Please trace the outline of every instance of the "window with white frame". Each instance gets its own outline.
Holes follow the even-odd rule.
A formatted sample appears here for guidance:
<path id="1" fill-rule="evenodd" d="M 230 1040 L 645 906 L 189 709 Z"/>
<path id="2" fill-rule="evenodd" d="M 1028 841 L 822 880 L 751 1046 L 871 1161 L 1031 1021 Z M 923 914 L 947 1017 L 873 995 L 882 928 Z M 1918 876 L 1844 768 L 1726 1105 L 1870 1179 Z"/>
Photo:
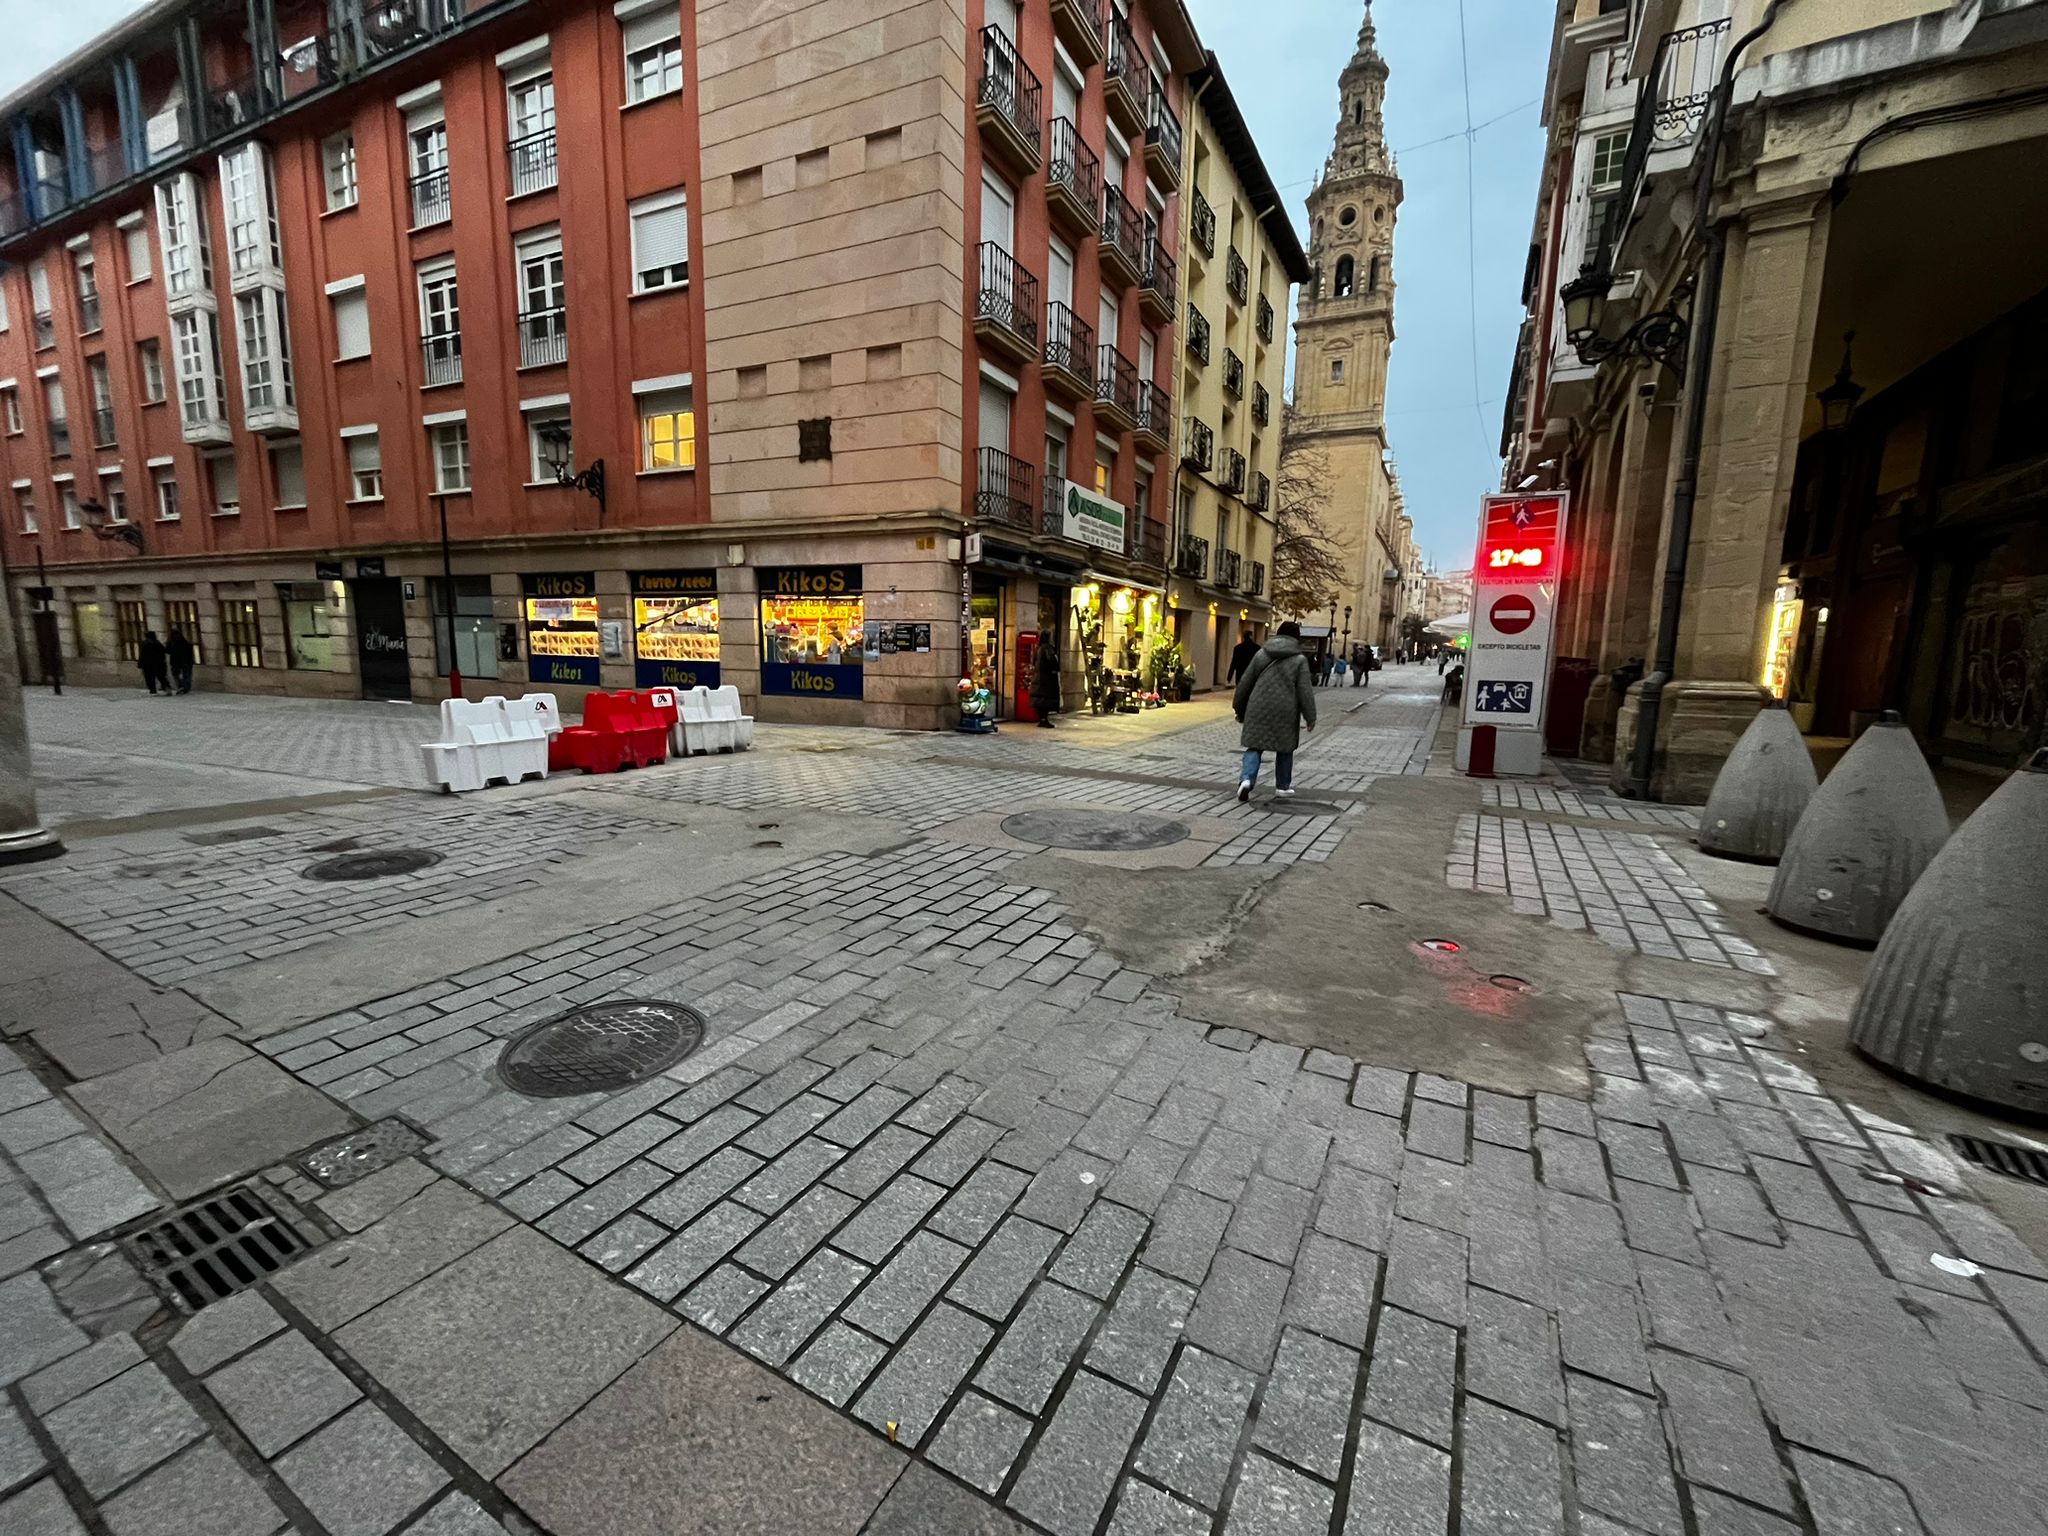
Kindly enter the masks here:
<path id="1" fill-rule="evenodd" d="M 73 254 L 81 334 L 94 334 L 102 328 L 101 302 L 97 281 L 96 262 L 90 246 L 78 248 Z"/>
<path id="2" fill-rule="evenodd" d="M 17 385 L 9 385 L 0 389 L 0 426 L 4 426 L 5 433 L 10 436 L 22 434 L 24 427 Z"/>
<path id="3" fill-rule="evenodd" d="M 302 444 L 296 440 L 276 442 L 270 449 L 270 462 L 275 508 L 280 509 L 298 509 L 307 506 L 307 495 Z"/>
<path id="4" fill-rule="evenodd" d="M 198 195 L 196 178 L 190 172 L 172 176 L 156 186 L 160 244 L 164 255 L 167 293 L 173 298 L 205 291 L 211 284 L 210 254 L 203 211 Z"/>
<path id="5" fill-rule="evenodd" d="M 689 383 L 640 394 L 637 399 L 641 433 L 641 470 L 651 472 L 694 469 L 696 464 L 696 441 L 693 392 Z"/>
<path id="6" fill-rule="evenodd" d="M 128 521 L 126 495 L 121 476 L 117 473 L 109 474 L 103 473 L 100 478 L 100 499 L 107 512 L 109 520 L 114 523 L 124 523 Z"/>
<path id="7" fill-rule="evenodd" d="M 220 157 L 221 195 L 226 215 L 231 277 L 281 269 L 279 233 L 267 148 L 253 140 Z"/>
<path id="8" fill-rule="evenodd" d="M 237 515 L 241 511 L 236 460 L 231 450 L 206 455 L 204 461 L 209 483 L 214 514 L 221 516 Z"/>
<path id="9" fill-rule="evenodd" d="M 560 474 L 574 474 L 575 468 L 569 409 L 565 404 L 527 412 L 527 422 L 530 456 L 531 484 L 554 484 Z"/>
<path id="10" fill-rule="evenodd" d="M 9 329 L 10 321 L 6 287 L 4 283 L 0 283 L 0 333 L 4 333 Z"/>
<path id="11" fill-rule="evenodd" d="M 357 154 L 352 130 L 342 130 L 321 142 L 326 210 L 331 212 L 353 207 L 358 203 Z"/>
<path id="12" fill-rule="evenodd" d="M 93 442 L 100 447 L 112 447 L 116 440 L 116 423 L 114 414 L 110 372 L 105 356 L 101 354 L 87 358 L 87 370 L 93 410 Z"/>
<path id="13" fill-rule="evenodd" d="M 153 263 L 147 224 L 138 213 L 127 223 L 121 226 L 128 282 L 133 283 L 148 279 L 153 274 Z"/>
<path id="14" fill-rule="evenodd" d="M 516 253 L 519 312 L 520 367 L 532 367 L 560 363 L 566 360 L 566 296 L 565 273 L 559 230 L 551 229 L 520 238 Z"/>
<path id="15" fill-rule="evenodd" d="M 68 428 L 68 417 L 67 404 L 60 375 L 53 369 L 41 380 L 46 420 L 54 438 L 59 428 Z"/>
<path id="16" fill-rule="evenodd" d="M 295 394 L 282 292 L 267 285 L 236 295 L 237 333 L 243 377 L 244 410 L 250 415 L 295 409 Z"/>
<path id="17" fill-rule="evenodd" d="M 137 358 L 142 387 L 143 404 L 161 403 L 167 398 L 161 344 L 154 338 L 137 343 Z"/>
<path id="18" fill-rule="evenodd" d="M 193 310 L 172 315 L 175 366 L 179 382 L 182 425 L 188 430 L 223 426 L 226 418 L 224 393 L 221 380 L 218 317 L 210 310 Z"/>
<path id="19" fill-rule="evenodd" d="M 330 294 L 334 330 L 335 354 L 337 361 L 370 356 L 371 336 L 366 290 L 358 279 L 355 287 Z"/>
<path id="20" fill-rule="evenodd" d="M 422 265 L 417 274 L 425 385 L 429 387 L 458 382 L 462 379 L 462 353 L 458 286 L 453 258 Z"/>
<path id="21" fill-rule="evenodd" d="M 56 482 L 64 528 L 74 530 L 79 529 L 82 525 L 79 500 L 73 479 L 67 476 Z"/>
<path id="22" fill-rule="evenodd" d="M 179 521 L 181 517 L 180 494 L 174 466 L 166 464 L 151 467 L 151 476 L 158 520 L 165 522 Z"/>
<path id="23" fill-rule="evenodd" d="M 18 482 L 13 489 L 20 529 L 25 534 L 37 533 L 39 528 L 32 487 L 26 482 Z"/>
<path id="24" fill-rule="evenodd" d="M 383 490 L 380 442 L 375 428 L 348 431 L 344 437 L 349 462 L 351 501 L 369 501 L 382 499 Z"/>
<path id="25" fill-rule="evenodd" d="M 506 72 L 508 153 L 511 193 L 515 196 L 555 186 L 558 180 L 556 141 L 555 83 L 547 54 Z"/>
<path id="26" fill-rule="evenodd" d="M 638 10 L 621 18 L 625 69 L 626 100 L 630 105 L 680 90 L 682 83 L 682 55 L 679 6 L 672 0 Z"/>
<path id="27" fill-rule="evenodd" d="M 35 343 L 38 349 L 54 345 L 54 324 L 52 299 L 47 269 L 42 261 L 35 261 L 28 268 L 35 332 Z"/>
<path id="28" fill-rule="evenodd" d="M 408 154 L 411 215 L 414 228 L 444 223 L 452 216 L 446 123 L 437 104 L 429 114 L 420 114 L 408 119 Z"/>
<path id="29" fill-rule="evenodd" d="M 1591 190 L 1596 193 L 1616 191 L 1620 187 L 1630 134 L 1628 130 L 1624 130 L 1599 135 L 1594 140 L 1591 160 L 1590 177 Z"/>
<path id="30" fill-rule="evenodd" d="M 629 208 L 634 293 L 642 293 L 686 285 L 689 274 L 689 247 L 687 193 L 683 188 L 634 201 Z"/>
<path id="31" fill-rule="evenodd" d="M 428 431 L 434 466 L 434 488 L 437 493 L 467 492 L 471 487 L 470 468 L 470 447 L 465 419 L 430 424 Z"/>

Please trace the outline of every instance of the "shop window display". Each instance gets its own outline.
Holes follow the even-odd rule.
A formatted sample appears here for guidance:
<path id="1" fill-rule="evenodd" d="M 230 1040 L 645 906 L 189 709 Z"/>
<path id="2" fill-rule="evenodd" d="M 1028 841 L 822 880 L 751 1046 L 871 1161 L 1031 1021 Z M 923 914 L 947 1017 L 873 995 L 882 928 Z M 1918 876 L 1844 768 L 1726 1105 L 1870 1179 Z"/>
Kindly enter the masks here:
<path id="1" fill-rule="evenodd" d="M 1159 702 L 1161 697 L 1150 682 L 1157 650 L 1171 641 L 1163 623 L 1159 596 L 1127 587 L 1092 583 L 1075 591 L 1074 614 L 1076 636 L 1092 713 L 1133 712 Z"/>
<path id="2" fill-rule="evenodd" d="M 864 604 L 859 566 L 768 568 L 759 572 L 763 695 L 861 699 L 863 695 Z"/>
<path id="3" fill-rule="evenodd" d="M 718 687 L 720 683 L 719 603 L 714 570 L 637 572 L 633 574 L 636 684 L 640 688 Z"/>
<path id="4" fill-rule="evenodd" d="M 548 573 L 522 576 L 530 680 L 541 683 L 595 686 L 600 682 L 601 651 L 599 612 L 593 576 L 589 573 Z"/>

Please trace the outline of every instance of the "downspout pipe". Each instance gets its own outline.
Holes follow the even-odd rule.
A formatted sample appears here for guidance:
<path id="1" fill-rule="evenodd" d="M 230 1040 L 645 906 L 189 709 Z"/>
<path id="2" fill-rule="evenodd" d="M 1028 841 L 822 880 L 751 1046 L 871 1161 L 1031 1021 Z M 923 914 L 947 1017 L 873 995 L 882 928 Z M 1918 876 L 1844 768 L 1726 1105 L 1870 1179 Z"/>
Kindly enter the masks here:
<path id="1" fill-rule="evenodd" d="M 1701 230 L 1706 249 L 1702 275 L 1697 287 L 1688 356 L 1686 402 L 1679 471 L 1673 487 L 1667 551 L 1652 672 L 1638 684 L 1639 710 L 1628 785 L 1630 798 L 1649 800 L 1663 692 L 1672 679 L 1689 556 L 1706 409 L 1726 259 L 1726 231 L 1712 219 L 1711 205 L 1734 78 L 1742 53 L 1772 27 L 1786 0 L 1771 0 L 1758 24 L 1731 45 L 1710 108 L 1698 187 L 1695 226 Z"/>

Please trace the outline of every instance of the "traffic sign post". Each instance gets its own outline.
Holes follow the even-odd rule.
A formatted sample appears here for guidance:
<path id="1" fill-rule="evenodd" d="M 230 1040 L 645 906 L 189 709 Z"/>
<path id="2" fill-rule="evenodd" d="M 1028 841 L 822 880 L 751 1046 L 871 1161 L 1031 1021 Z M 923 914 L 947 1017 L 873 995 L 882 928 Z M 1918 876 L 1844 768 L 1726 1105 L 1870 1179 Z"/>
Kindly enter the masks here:
<path id="1" fill-rule="evenodd" d="M 1491 771 L 1498 775 L 1534 775 L 1541 771 L 1544 713 L 1552 663 L 1555 606 L 1569 500 L 1567 492 L 1548 492 L 1535 495 L 1498 495 L 1484 498 L 1480 543 L 1475 560 L 1472 622 L 1456 762 L 1459 772 L 1473 771 L 1473 735 L 1479 727 L 1492 727 L 1495 739 Z"/>

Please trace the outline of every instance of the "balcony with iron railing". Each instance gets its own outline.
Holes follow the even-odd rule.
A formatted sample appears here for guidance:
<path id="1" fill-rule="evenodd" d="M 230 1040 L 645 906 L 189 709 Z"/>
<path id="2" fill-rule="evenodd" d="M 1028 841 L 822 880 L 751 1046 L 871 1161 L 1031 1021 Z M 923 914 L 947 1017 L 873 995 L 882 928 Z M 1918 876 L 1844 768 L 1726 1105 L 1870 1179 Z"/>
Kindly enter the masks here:
<path id="1" fill-rule="evenodd" d="M 1130 430 L 1136 424 L 1138 408 L 1138 381 L 1136 366 L 1112 344 L 1103 344 L 1099 350 L 1096 375 L 1095 412 L 1098 423 L 1111 425 L 1121 430 Z"/>
<path id="2" fill-rule="evenodd" d="M 1266 567 L 1263 562 L 1253 561 L 1250 568 L 1251 572 L 1247 595 L 1256 598 L 1264 596 L 1266 580 Z"/>
<path id="3" fill-rule="evenodd" d="M 1249 295 L 1249 269 L 1244 257 L 1233 245 L 1228 252 L 1226 268 L 1226 288 L 1230 298 L 1240 306 L 1247 302 Z"/>
<path id="4" fill-rule="evenodd" d="M 1043 358 L 1043 379 L 1048 391 L 1071 400 L 1092 398 L 1095 390 L 1095 331 L 1064 302 L 1052 301 L 1046 307 L 1046 336 Z"/>
<path id="5" fill-rule="evenodd" d="M 1127 135 L 1142 132 L 1145 126 L 1146 105 L 1150 92 L 1150 74 L 1143 54 L 1137 45 L 1129 23 L 1112 8 L 1105 24 L 1105 42 L 1104 95 L 1108 115 Z"/>
<path id="6" fill-rule="evenodd" d="M 1047 198 L 1053 222 L 1072 235 L 1083 236 L 1096 230 L 1101 186 L 1100 160 L 1082 138 L 1078 126 L 1071 118 L 1061 117 L 1051 122 L 1047 174 Z"/>
<path id="7" fill-rule="evenodd" d="M 1140 380 L 1137 387 L 1137 413 L 1134 431 L 1141 442 L 1155 449 L 1166 449 L 1171 443 L 1172 406 L 1169 393 L 1149 380 Z"/>
<path id="8" fill-rule="evenodd" d="M 48 434 L 51 458 L 68 457 L 71 451 L 71 442 L 68 419 L 62 418 L 53 418 L 48 423 Z"/>
<path id="9" fill-rule="evenodd" d="M 556 131 L 553 125 L 511 141 L 507 146 L 508 171 L 511 195 L 515 197 L 555 187 L 558 183 Z"/>
<path id="10" fill-rule="evenodd" d="M 1262 470 L 1252 474 L 1247 503 L 1254 510 L 1265 511 L 1270 509 L 1272 484 L 1270 476 Z"/>
<path id="11" fill-rule="evenodd" d="M 1223 382 L 1226 395 L 1233 399 L 1241 399 L 1244 393 L 1245 379 L 1245 367 L 1243 359 L 1232 349 L 1226 347 L 1224 357 Z"/>
<path id="12" fill-rule="evenodd" d="M 93 196 L 125 180 L 132 172 L 125 149 L 120 143 L 88 149 L 86 156 L 88 185 L 84 195 Z"/>
<path id="13" fill-rule="evenodd" d="M 1036 502 L 1036 471 L 1031 464 L 995 447 L 983 447 L 978 452 L 974 515 L 977 520 L 1031 534 L 1039 527 L 1039 513 Z"/>
<path id="14" fill-rule="evenodd" d="M 114 446 L 117 442 L 117 431 L 115 413 L 111 408 L 102 407 L 94 410 L 93 417 L 95 446 L 103 448 Z"/>
<path id="15" fill-rule="evenodd" d="M 985 154 L 1022 175 L 1037 170 L 1041 156 L 1042 88 L 1036 75 L 1023 63 L 1012 40 L 1001 28 L 990 24 L 981 33 L 981 67 L 976 97 L 976 115 Z"/>
<path id="16" fill-rule="evenodd" d="M 1195 470 L 1205 472 L 1212 467 L 1214 460 L 1214 431 L 1209 425 L 1194 417 L 1185 418 L 1182 448 L 1182 463 Z"/>
<path id="17" fill-rule="evenodd" d="M 1083 71 L 1104 58 L 1106 49 L 1106 23 L 1109 0 L 1051 0 L 1050 8 L 1056 37 Z"/>
<path id="18" fill-rule="evenodd" d="M 1207 580 L 1210 548 L 1208 539 L 1183 534 L 1176 543 L 1172 563 L 1172 570 L 1175 575 L 1201 581 Z"/>
<path id="19" fill-rule="evenodd" d="M 1240 587 L 1243 561 L 1241 553 L 1233 550 L 1221 549 L 1216 552 L 1216 568 L 1215 585 L 1228 590 L 1236 590 Z"/>
<path id="20" fill-rule="evenodd" d="M 1247 461 L 1242 452 L 1234 448 L 1226 448 L 1223 453 L 1218 483 L 1224 489 L 1233 493 L 1242 493 L 1245 487 L 1247 475 Z"/>
<path id="21" fill-rule="evenodd" d="M 1261 343 L 1270 344 L 1274 338 L 1276 317 L 1274 307 L 1267 297 L 1261 293 L 1257 301 L 1255 312 L 1256 333 Z"/>
<path id="22" fill-rule="evenodd" d="M 1255 426 L 1262 428 L 1270 424 L 1271 410 L 1271 394 L 1264 385 L 1255 383 L 1253 387 L 1253 402 L 1252 413 Z"/>
<path id="23" fill-rule="evenodd" d="M 449 221 L 452 215 L 451 184 L 449 170 L 442 168 L 415 175 L 408 181 L 412 227 L 417 228 L 429 227 Z"/>
<path id="24" fill-rule="evenodd" d="M 1733 23 L 1726 17 L 1669 32 L 1659 38 L 1637 102 L 1618 187 L 1610 214 L 1602 221 L 1597 245 L 1590 250 L 1590 264 L 1607 273 L 1614 270 L 1615 250 L 1633 225 L 1647 177 L 1691 168 L 1695 147 L 1709 112 Z M 1684 177 L 1670 177 L 1674 198 L 1682 192 Z"/>
<path id="25" fill-rule="evenodd" d="M 204 96 L 204 117 L 209 137 L 218 138 L 254 124 L 268 114 L 272 106 L 267 89 L 258 73 L 252 70 L 208 89 Z"/>
<path id="26" fill-rule="evenodd" d="M 1147 166 L 1165 187 L 1171 190 L 1179 188 L 1182 172 L 1183 135 L 1180 122 L 1167 99 L 1164 89 L 1155 82 L 1148 95 L 1145 134 L 1145 155 Z"/>
<path id="27" fill-rule="evenodd" d="M 428 333 L 421 340 L 423 364 L 423 387 L 433 387 L 459 383 L 463 376 L 461 335 L 458 331 Z"/>
<path id="28" fill-rule="evenodd" d="M 1129 546 L 1130 558 L 1140 565 L 1163 571 L 1166 565 L 1167 530 L 1163 524 L 1144 516 L 1142 508 L 1134 509 L 1131 526 L 1134 533 Z"/>
<path id="29" fill-rule="evenodd" d="M 527 310 L 518 317 L 521 369 L 560 364 L 567 360 L 566 307 Z"/>
<path id="30" fill-rule="evenodd" d="M 996 242 L 984 242 L 979 249 L 975 333 L 981 341 L 1023 364 L 1039 356 L 1039 281 Z"/>
<path id="31" fill-rule="evenodd" d="M 1205 365 L 1210 362 L 1212 353 L 1212 330 L 1211 323 L 1198 307 L 1191 302 L 1187 307 L 1186 347 L 1189 354 Z"/>
<path id="32" fill-rule="evenodd" d="M 1206 257 L 1213 254 L 1216 230 L 1216 217 L 1213 207 L 1198 187 L 1193 192 L 1191 200 L 1190 225 L 1190 235 L 1194 248 Z"/>
<path id="33" fill-rule="evenodd" d="M 1138 282 L 1144 257 L 1144 227 L 1142 212 L 1134 207 L 1119 188 L 1105 186 L 1103 194 L 1099 245 L 1100 263 L 1104 276 L 1119 286 L 1127 287 Z"/>
<path id="34" fill-rule="evenodd" d="M 1178 284 L 1176 267 L 1172 255 L 1156 236 L 1146 240 L 1139 278 L 1141 304 L 1148 316 L 1160 322 L 1173 318 L 1177 305 Z"/>

